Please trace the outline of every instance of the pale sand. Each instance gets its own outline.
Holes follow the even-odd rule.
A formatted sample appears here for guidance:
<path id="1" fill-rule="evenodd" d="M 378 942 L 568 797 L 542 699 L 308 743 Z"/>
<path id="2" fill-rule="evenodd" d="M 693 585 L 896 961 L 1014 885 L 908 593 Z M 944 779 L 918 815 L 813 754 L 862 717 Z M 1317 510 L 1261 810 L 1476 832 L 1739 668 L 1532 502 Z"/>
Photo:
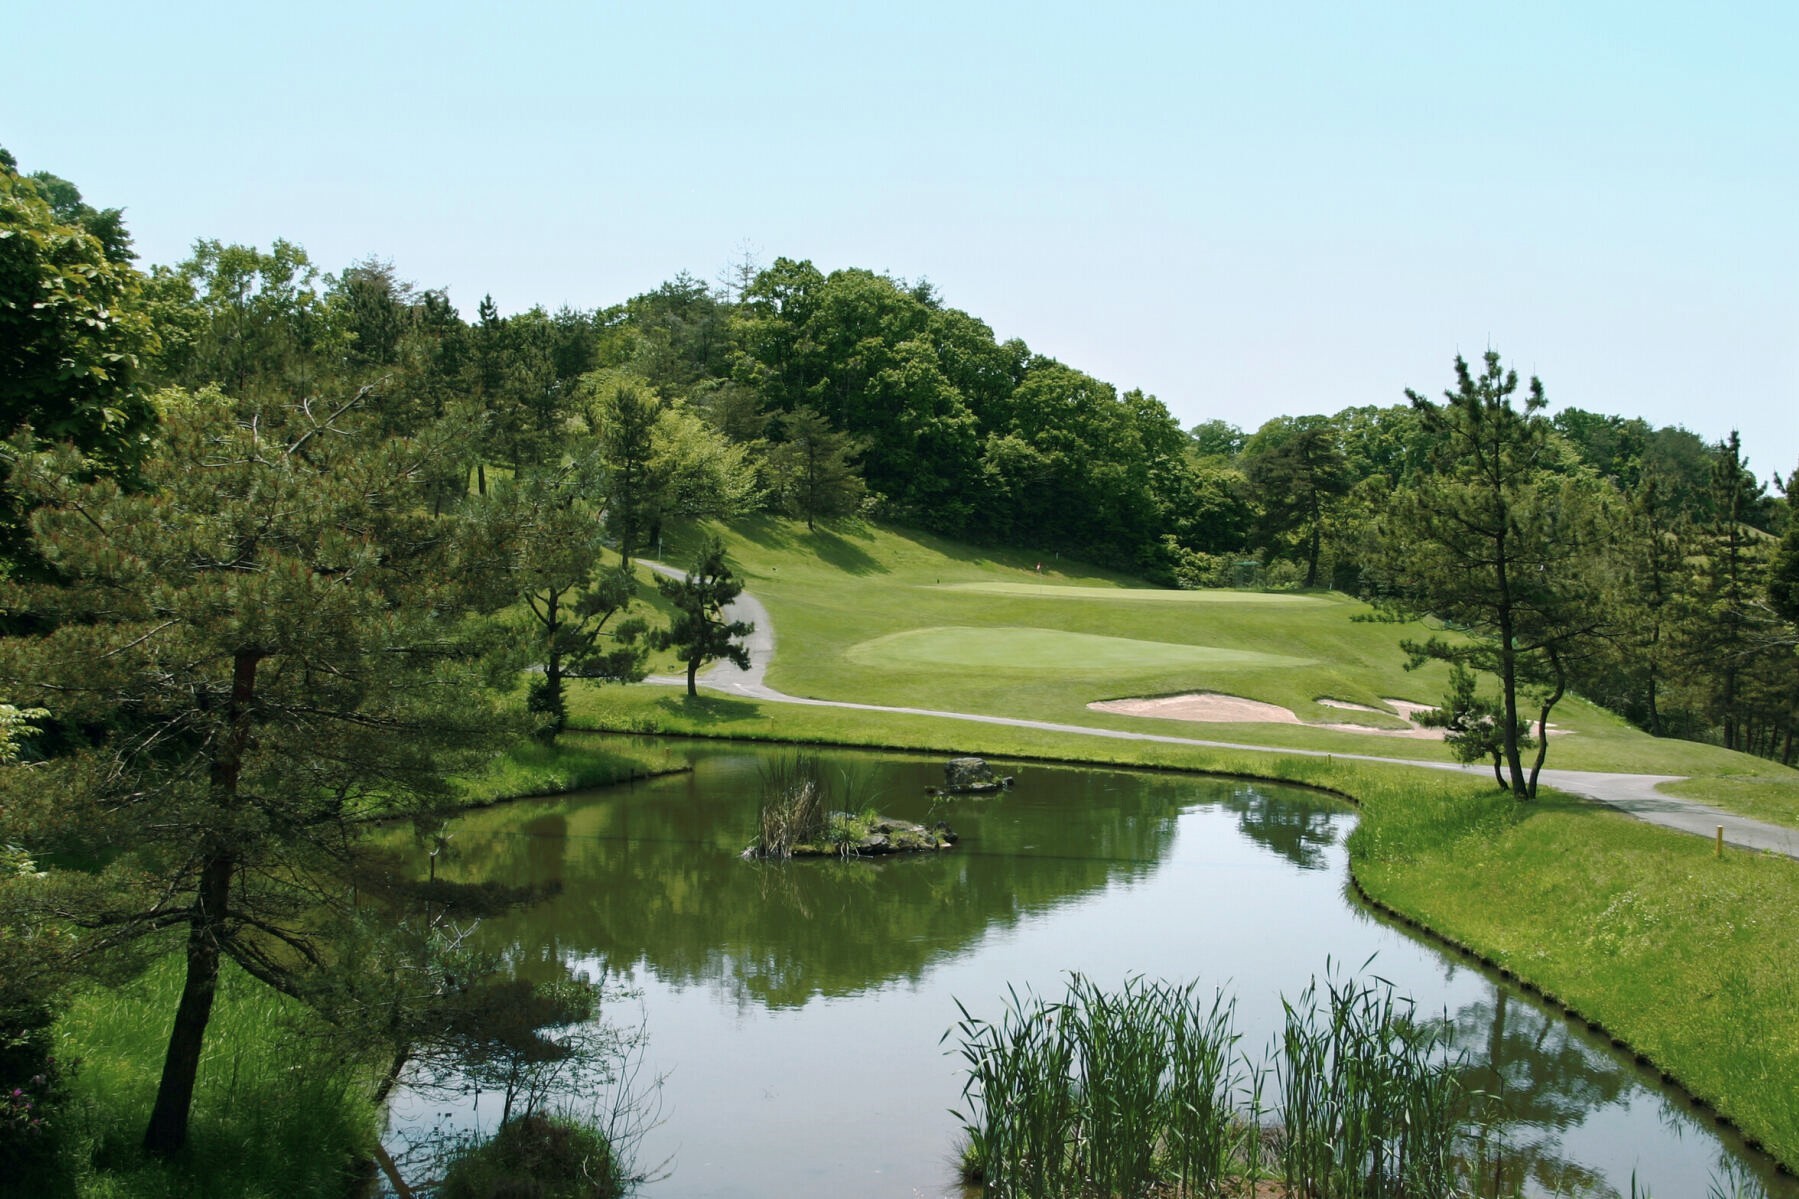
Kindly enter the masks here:
<path id="1" fill-rule="evenodd" d="M 1128 715 L 1209 723 L 1269 723 L 1304 724 L 1291 710 L 1280 706 L 1235 696 L 1213 693 L 1189 693 L 1181 695 L 1154 698 L 1102 701 L 1089 704 L 1089 709 Z M 1430 709 L 1431 705 L 1386 699 L 1408 722 L 1409 727 L 1402 729 L 1377 728 L 1364 725 L 1343 723 L 1319 723 L 1309 727 L 1412 739 L 1442 739 L 1443 730 L 1418 726 L 1414 719 L 1416 713 Z M 1379 709 L 1321 698 L 1320 704 L 1338 709 L 1375 712 Z"/>

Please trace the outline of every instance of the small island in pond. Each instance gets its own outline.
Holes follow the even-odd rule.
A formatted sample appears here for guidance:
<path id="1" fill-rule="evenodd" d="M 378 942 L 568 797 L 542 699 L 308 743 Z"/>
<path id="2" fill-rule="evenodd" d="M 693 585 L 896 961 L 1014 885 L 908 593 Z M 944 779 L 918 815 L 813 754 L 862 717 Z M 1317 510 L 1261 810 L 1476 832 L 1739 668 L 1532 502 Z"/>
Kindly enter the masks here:
<path id="1" fill-rule="evenodd" d="M 760 841 L 747 848 L 742 855 L 747 859 L 779 857 L 861 857 L 943 850 L 951 848 L 959 839 L 956 833 L 941 821 L 928 826 L 872 813 L 830 812 L 822 835 L 815 838 L 786 843 L 783 848 L 771 851 Z"/>
<path id="2" fill-rule="evenodd" d="M 847 774 L 835 779 L 827 777 L 815 756 L 804 755 L 777 762 L 763 775 L 758 837 L 741 855 L 746 859 L 784 859 L 794 857 L 858 857 L 949 850 L 959 839 L 941 820 L 929 826 L 879 814 L 871 805 L 854 810 L 858 780 Z"/>

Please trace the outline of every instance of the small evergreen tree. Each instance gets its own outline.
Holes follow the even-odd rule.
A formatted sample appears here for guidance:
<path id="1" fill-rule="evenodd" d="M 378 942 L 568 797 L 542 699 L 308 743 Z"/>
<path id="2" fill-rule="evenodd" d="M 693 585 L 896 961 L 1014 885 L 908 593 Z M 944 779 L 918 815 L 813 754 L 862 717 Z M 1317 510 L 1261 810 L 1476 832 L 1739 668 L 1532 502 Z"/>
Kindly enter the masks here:
<path id="1" fill-rule="evenodd" d="M 816 521 L 855 513 L 867 489 L 851 460 L 859 453 L 859 444 L 849 435 L 832 429 L 828 420 L 814 409 L 804 406 L 779 418 L 785 440 L 771 449 L 767 460 L 782 506 L 789 515 L 806 520 L 808 531 L 814 530 Z"/>
<path id="2" fill-rule="evenodd" d="M 697 673 L 702 664 L 725 658 L 742 669 L 749 669 L 749 650 L 737 640 L 755 631 L 753 623 L 729 620 L 724 609 L 742 592 L 742 585 L 733 575 L 725 560 L 725 547 L 715 536 L 707 541 L 693 569 L 681 579 L 658 579 L 658 589 L 677 609 L 671 625 L 654 636 L 656 648 L 673 648 L 687 668 L 687 695 L 697 696 Z"/>
<path id="3" fill-rule="evenodd" d="M 1545 732 L 1550 711 L 1566 692 L 1570 662 L 1589 650 L 1606 621 L 1599 568 L 1606 559 L 1602 501 L 1594 480 L 1557 472 L 1541 383 L 1533 378 L 1522 411 L 1511 405 L 1520 380 L 1490 350 L 1478 378 L 1459 355 L 1455 363 L 1457 384 L 1440 407 L 1414 391 L 1406 392 L 1431 440 L 1429 468 L 1415 484 L 1397 493 L 1378 532 L 1384 608 L 1408 616 L 1436 616 L 1466 631 L 1470 636 L 1403 643 L 1414 667 L 1430 659 L 1463 664 L 1494 674 L 1500 683 L 1499 737 L 1511 788 L 1518 799 L 1532 798 L 1547 749 Z M 1537 754 L 1527 776 L 1522 760 L 1520 703 L 1537 698 Z"/>

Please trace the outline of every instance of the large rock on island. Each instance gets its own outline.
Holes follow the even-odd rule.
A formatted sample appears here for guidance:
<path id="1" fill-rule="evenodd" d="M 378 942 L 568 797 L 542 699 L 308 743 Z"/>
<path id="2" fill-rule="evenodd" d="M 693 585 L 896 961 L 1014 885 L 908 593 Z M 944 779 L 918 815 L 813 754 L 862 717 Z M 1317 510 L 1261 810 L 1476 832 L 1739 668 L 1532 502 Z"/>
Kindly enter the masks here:
<path id="1" fill-rule="evenodd" d="M 1014 781 L 1013 776 L 998 776 L 984 759 L 977 757 L 960 757 L 945 764 L 946 785 L 941 788 L 927 788 L 927 794 L 942 794 L 991 793 L 1010 787 Z"/>

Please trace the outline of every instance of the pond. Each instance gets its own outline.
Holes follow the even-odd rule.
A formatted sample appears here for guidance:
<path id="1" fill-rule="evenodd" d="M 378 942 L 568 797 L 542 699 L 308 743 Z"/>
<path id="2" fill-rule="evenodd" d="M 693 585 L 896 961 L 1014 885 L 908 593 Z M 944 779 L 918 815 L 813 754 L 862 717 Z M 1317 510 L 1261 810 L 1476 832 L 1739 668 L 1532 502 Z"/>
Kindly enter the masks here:
<path id="1" fill-rule="evenodd" d="M 1707 1121 L 1604 1043 L 1505 984 L 1372 915 L 1349 894 L 1344 846 L 1354 813 L 1304 790 L 1186 776 L 1039 765 L 1007 766 L 1018 786 L 1001 796 L 930 800 L 924 789 L 942 781 L 942 758 L 831 752 L 822 756 L 828 772 L 847 775 L 886 815 L 949 823 L 962 837 L 955 850 L 920 858 L 749 863 L 737 856 L 755 834 L 762 749 L 692 743 L 693 772 L 606 791 L 510 804 L 458 818 L 445 870 L 464 878 L 560 886 L 543 904 L 484 922 L 474 938 L 529 970 L 568 962 L 628 983 L 641 997 L 607 1012 L 613 1021 L 646 1021 L 646 1075 L 662 1075 L 661 1120 L 639 1148 L 640 1165 L 666 1161 L 668 1177 L 645 1188 L 649 1196 L 954 1196 L 962 1061 L 944 1038 L 963 1006 L 997 1020 L 1009 986 L 1059 998 L 1069 970 L 1114 988 L 1131 975 L 1199 982 L 1235 995 L 1243 1047 L 1259 1057 L 1280 1024 L 1280 1002 L 1328 971 L 1389 980 L 1427 1016 L 1446 1016 L 1470 1065 L 1470 1084 L 1505 1098 L 1503 1195 L 1627 1195 L 1632 1176 L 1659 1196 L 1700 1196 L 1723 1170 L 1752 1173 L 1779 1199 L 1799 1190 L 1717 1138 Z M 391 1108 L 395 1141 L 427 1127 L 494 1123 L 498 1104 L 401 1092 Z"/>

